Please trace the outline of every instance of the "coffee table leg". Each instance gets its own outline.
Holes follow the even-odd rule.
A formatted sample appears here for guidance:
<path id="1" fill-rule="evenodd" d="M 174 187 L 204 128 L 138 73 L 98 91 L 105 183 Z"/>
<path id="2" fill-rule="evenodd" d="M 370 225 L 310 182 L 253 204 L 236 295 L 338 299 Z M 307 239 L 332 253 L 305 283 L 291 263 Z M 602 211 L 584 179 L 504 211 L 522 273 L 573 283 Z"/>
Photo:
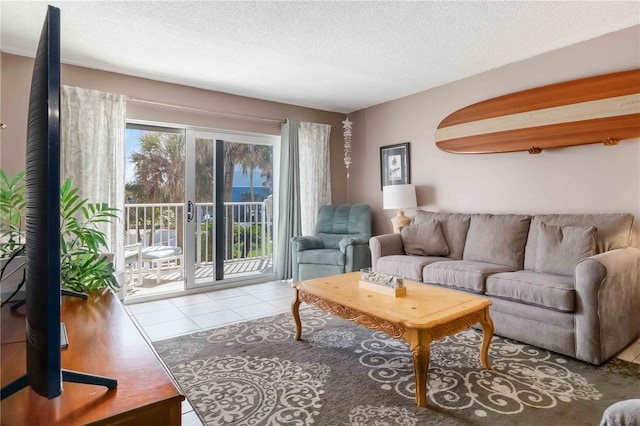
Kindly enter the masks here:
<path id="1" fill-rule="evenodd" d="M 488 351 L 494 332 L 494 327 L 493 322 L 489 314 L 489 308 L 487 307 L 483 312 L 483 314 L 480 320 L 483 330 L 483 338 L 481 350 L 480 355 L 480 360 L 483 368 L 487 369 L 491 369 L 490 362 L 488 356 Z"/>
<path id="2" fill-rule="evenodd" d="M 430 357 L 430 338 L 421 335 L 418 331 L 414 331 L 411 345 L 411 349 L 414 366 L 416 395 L 416 404 L 421 407 L 427 407 L 427 380 Z"/>
<path id="3" fill-rule="evenodd" d="M 294 288 L 294 299 L 291 305 L 292 313 L 296 326 L 295 340 L 300 340 L 301 336 L 301 322 L 299 312 L 300 301 L 298 295 L 299 290 L 296 288 Z"/>

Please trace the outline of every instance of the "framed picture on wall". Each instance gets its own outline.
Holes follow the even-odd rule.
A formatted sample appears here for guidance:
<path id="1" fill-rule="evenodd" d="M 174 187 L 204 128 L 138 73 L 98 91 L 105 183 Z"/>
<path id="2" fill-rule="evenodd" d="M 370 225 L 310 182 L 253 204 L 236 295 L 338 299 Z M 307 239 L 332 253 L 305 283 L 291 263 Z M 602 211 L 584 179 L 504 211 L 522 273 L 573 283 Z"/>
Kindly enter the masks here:
<path id="1" fill-rule="evenodd" d="M 381 182 L 381 188 L 388 185 L 411 184 L 410 173 L 410 142 L 405 143 L 385 146 L 380 147 L 380 160 Z"/>

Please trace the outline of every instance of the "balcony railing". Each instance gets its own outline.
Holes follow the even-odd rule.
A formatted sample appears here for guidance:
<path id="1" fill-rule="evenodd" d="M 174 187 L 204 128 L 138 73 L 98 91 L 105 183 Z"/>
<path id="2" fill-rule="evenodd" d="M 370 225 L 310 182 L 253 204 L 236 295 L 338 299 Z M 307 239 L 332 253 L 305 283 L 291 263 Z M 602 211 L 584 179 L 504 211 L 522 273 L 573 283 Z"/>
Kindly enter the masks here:
<path id="1" fill-rule="evenodd" d="M 261 260 L 272 260 L 272 235 L 273 231 L 272 212 L 266 202 L 230 202 L 224 204 L 223 224 L 224 234 L 223 255 L 225 263 Z M 180 247 L 184 253 L 183 226 L 184 204 L 179 203 L 125 204 L 125 245 L 141 243 L 142 247 L 152 246 L 173 246 Z M 197 267 L 215 264 L 215 212 L 213 203 L 197 203 L 195 215 L 195 263 Z"/>

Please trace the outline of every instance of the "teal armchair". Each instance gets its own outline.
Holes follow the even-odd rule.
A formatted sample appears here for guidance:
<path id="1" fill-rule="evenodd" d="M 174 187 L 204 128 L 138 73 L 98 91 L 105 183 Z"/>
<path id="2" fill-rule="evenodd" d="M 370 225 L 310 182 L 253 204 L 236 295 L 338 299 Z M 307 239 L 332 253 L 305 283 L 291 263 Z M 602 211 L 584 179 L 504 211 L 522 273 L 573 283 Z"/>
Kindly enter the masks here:
<path id="1" fill-rule="evenodd" d="M 363 204 L 328 205 L 321 207 L 319 213 L 314 235 L 295 237 L 291 239 L 292 250 L 293 280 L 298 281 L 356 271 L 362 268 L 371 267 L 371 254 L 368 243 L 371 233 L 371 209 L 369 205 Z"/>

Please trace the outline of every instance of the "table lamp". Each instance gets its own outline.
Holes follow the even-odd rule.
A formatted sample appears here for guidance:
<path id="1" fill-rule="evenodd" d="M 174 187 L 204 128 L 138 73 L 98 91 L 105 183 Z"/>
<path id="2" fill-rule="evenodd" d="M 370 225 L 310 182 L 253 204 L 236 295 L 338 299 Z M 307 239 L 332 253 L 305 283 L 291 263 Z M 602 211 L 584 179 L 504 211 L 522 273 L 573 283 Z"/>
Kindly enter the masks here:
<path id="1" fill-rule="evenodd" d="M 401 185 L 391 185 L 383 187 L 383 209 L 398 209 L 398 215 L 391 219 L 394 233 L 399 233 L 402 228 L 408 226 L 411 222 L 411 218 L 404 215 L 403 208 L 417 208 L 417 202 L 414 184 L 403 184 Z"/>

